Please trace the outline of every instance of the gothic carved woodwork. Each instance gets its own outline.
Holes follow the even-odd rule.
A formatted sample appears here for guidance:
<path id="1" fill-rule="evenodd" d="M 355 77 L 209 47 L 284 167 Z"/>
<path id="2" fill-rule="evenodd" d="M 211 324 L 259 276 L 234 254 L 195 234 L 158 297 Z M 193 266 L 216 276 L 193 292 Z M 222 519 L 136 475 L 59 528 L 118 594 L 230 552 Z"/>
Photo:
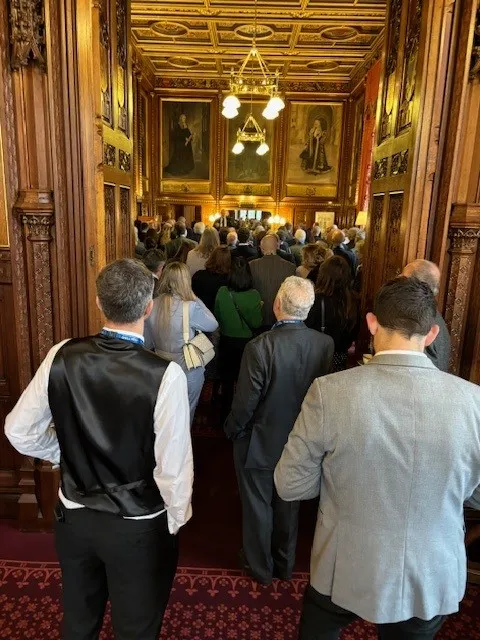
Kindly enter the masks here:
<path id="1" fill-rule="evenodd" d="M 130 189 L 126 187 L 120 187 L 120 219 L 122 238 L 122 257 L 131 257 L 134 251 L 132 231 L 132 224 L 130 206 Z"/>
<path id="2" fill-rule="evenodd" d="M 392 155 L 390 175 L 393 176 L 406 174 L 408 167 L 409 150 L 405 149 Z"/>
<path id="3" fill-rule="evenodd" d="M 423 0 L 412 0 L 408 17 L 407 37 L 405 43 L 402 84 L 398 122 L 398 130 L 401 132 L 411 125 L 412 119 L 413 102 L 415 94 L 416 76 L 422 12 Z"/>
<path id="4" fill-rule="evenodd" d="M 374 165 L 373 178 L 375 180 L 381 179 L 386 177 L 388 172 L 388 158 L 386 157 L 379 160 L 375 161 Z"/>
<path id="5" fill-rule="evenodd" d="M 382 101 L 382 112 L 380 126 L 380 142 L 389 137 L 393 132 L 393 109 L 395 100 L 396 76 L 400 35 L 400 29 L 402 10 L 402 0 L 391 0 L 390 7 L 388 32 L 386 65 Z"/>
<path id="6" fill-rule="evenodd" d="M 450 369 L 452 373 L 458 374 L 460 366 L 462 344 L 466 326 L 466 322 L 476 255 L 480 236 L 480 227 L 474 227 L 470 228 L 462 226 L 463 227 L 451 227 L 449 234 L 450 238 L 450 245 L 449 252 L 451 256 L 448 280 L 448 290 L 445 311 L 445 320 L 449 328 L 451 336 L 451 346 Z"/>
<path id="7" fill-rule="evenodd" d="M 46 64 L 45 49 L 45 22 L 44 15 L 43 0 L 10 0 L 10 29 L 11 51 L 11 65 L 13 69 L 19 69 L 29 65 L 33 60 L 44 70 Z"/>
<path id="8" fill-rule="evenodd" d="M 104 189 L 105 226 L 105 248 L 106 262 L 108 263 L 116 259 L 116 215 L 115 192 L 115 185 L 105 184 Z"/>
<path id="9" fill-rule="evenodd" d="M 400 272 L 402 267 L 401 262 L 400 244 L 401 238 L 400 234 L 401 230 L 402 214 L 404 195 L 403 193 L 391 193 L 389 200 L 389 209 L 387 235 L 386 254 L 384 271 L 386 280 L 396 277 Z"/>
<path id="10" fill-rule="evenodd" d="M 130 172 L 131 170 L 131 154 L 121 149 L 119 151 L 119 166 L 120 170 L 126 172 Z"/>
<path id="11" fill-rule="evenodd" d="M 127 58 L 128 48 L 127 17 L 127 0 L 116 0 L 117 48 L 117 86 L 118 108 L 118 128 L 128 135 L 128 99 L 129 95 L 128 70 L 128 62 Z"/>
<path id="12" fill-rule="evenodd" d="M 100 5 L 100 58 L 101 80 L 102 108 L 102 116 L 104 120 L 109 126 L 113 126 L 112 97 L 112 81 L 111 36 L 111 5 L 110 0 L 101 0 Z"/>
<path id="13" fill-rule="evenodd" d="M 116 163 L 116 147 L 108 143 L 104 143 L 104 148 L 103 161 L 106 166 L 114 167 Z"/>
<path id="14" fill-rule="evenodd" d="M 381 235 L 383 219 L 383 213 L 385 197 L 382 193 L 373 197 L 372 215 L 368 232 L 369 241 L 367 258 L 366 262 L 368 271 L 368 280 L 374 278 L 378 268 L 378 262 L 381 244 Z M 367 294 L 366 301 L 366 307 L 370 310 L 372 304 L 373 298 L 371 291 L 364 291 L 364 294 Z"/>
<path id="15" fill-rule="evenodd" d="M 475 26 L 474 31 L 474 37 L 472 51 L 472 55 L 470 73 L 470 79 L 480 78 L 480 5 L 477 10 Z"/>

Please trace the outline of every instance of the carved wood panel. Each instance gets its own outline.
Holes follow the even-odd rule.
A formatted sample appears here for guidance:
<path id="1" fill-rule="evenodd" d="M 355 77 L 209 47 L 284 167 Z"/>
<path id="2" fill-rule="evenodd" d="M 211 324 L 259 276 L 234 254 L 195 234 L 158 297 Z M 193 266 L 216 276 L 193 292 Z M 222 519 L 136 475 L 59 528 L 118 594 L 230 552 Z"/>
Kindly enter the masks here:
<path id="1" fill-rule="evenodd" d="M 388 26 L 386 65 L 384 75 L 384 83 L 382 99 L 382 105 L 379 132 L 379 139 L 381 143 L 393 133 L 393 111 L 395 103 L 396 77 L 398 62 L 399 47 L 402 10 L 402 0 L 391 0 L 390 4 Z"/>
<path id="2" fill-rule="evenodd" d="M 112 41 L 111 34 L 111 0 L 101 0 L 100 9 L 100 57 L 101 79 L 102 109 L 102 115 L 104 120 L 109 126 L 113 127 L 113 112 L 112 105 L 113 101 L 112 82 L 112 54 L 111 45 Z"/>
<path id="3" fill-rule="evenodd" d="M 133 228 L 131 216 L 130 197 L 130 188 L 124 187 L 120 187 L 120 214 L 121 236 L 121 257 L 131 257 L 134 251 L 133 242 L 133 237 L 132 232 Z"/>
<path id="4" fill-rule="evenodd" d="M 115 195 L 115 185 L 105 184 L 104 189 L 105 217 L 105 248 L 106 262 L 108 263 L 116 259 L 116 218 Z"/>
<path id="5" fill-rule="evenodd" d="M 116 46 L 117 62 L 117 89 L 118 111 L 118 128 L 127 135 L 129 134 L 129 89 L 128 66 L 128 41 L 127 22 L 128 0 L 116 0 L 117 48 Z"/>
<path id="6" fill-rule="evenodd" d="M 396 277 L 400 272 L 402 267 L 401 260 L 401 232 L 402 212 L 404 197 L 404 193 L 391 193 L 389 199 L 389 206 L 387 230 L 386 258 L 384 271 L 386 280 Z"/>
<path id="7" fill-rule="evenodd" d="M 411 0 L 409 4 L 407 34 L 404 52 L 403 68 L 398 121 L 398 132 L 402 132 L 410 126 L 412 122 L 413 102 L 415 94 L 418 56 L 423 0 Z"/>

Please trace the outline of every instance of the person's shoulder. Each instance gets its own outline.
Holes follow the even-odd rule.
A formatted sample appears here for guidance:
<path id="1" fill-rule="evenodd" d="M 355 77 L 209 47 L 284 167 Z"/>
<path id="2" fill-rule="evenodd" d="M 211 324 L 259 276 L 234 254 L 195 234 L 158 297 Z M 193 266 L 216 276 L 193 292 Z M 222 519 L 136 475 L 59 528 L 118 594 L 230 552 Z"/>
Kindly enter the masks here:
<path id="1" fill-rule="evenodd" d="M 306 327 L 305 330 L 305 338 L 312 343 L 322 347 L 334 345 L 334 341 L 332 337 L 325 333 L 316 330 L 312 328 Z"/>

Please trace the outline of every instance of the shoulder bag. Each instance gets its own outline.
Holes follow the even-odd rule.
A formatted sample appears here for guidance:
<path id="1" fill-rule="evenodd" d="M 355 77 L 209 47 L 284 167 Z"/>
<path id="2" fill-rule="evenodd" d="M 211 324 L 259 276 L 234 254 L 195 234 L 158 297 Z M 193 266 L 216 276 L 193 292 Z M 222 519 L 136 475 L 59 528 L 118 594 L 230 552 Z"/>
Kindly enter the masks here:
<path id="1" fill-rule="evenodd" d="M 189 370 L 200 367 L 205 367 L 215 356 L 215 351 L 212 343 L 203 332 L 200 332 L 190 340 L 189 313 L 189 302 L 183 302 L 183 341 L 184 339 L 183 353 L 187 369 Z"/>
<path id="2" fill-rule="evenodd" d="M 250 325 L 242 313 L 234 298 L 231 290 L 228 290 L 228 292 L 237 312 L 238 315 L 242 323 L 244 323 L 253 335 L 255 335 L 255 331 L 254 330 Z"/>

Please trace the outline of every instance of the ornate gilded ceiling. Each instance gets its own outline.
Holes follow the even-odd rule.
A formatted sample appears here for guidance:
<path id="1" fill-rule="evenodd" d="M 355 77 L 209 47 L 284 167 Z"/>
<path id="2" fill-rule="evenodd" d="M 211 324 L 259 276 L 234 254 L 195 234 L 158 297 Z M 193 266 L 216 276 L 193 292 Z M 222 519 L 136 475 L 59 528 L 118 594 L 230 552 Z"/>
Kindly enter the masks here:
<path id="1" fill-rule="evenodd" d="M 283 80 L 298 82 L 349 82 L 380 47 L 385 23 L 386 0 L 258 0 L 257 45 L 271 72 L 278 69 Z M 228 0 L 132 0 L 132 27 L 134 44 L 149 61 L 155 74 L 163 78 L 227 78 L 232 68 L 238 69 L 250 47 L 254 28 L 255 4 L 253 0 L 236 1 Z"/>

